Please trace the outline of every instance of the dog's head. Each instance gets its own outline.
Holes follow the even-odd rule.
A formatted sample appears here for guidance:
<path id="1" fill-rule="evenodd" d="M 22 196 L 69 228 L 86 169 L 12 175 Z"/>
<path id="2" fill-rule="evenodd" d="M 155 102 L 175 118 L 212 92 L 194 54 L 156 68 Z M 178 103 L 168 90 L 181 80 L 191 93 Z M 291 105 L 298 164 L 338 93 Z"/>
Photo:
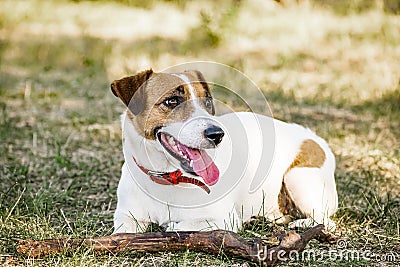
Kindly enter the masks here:
<path id="1" fill-rule="evenodd" d="M 128 108 L 128 115 L 136 129 L 144 138 L 158 142 L 171 156 L 177 160 L 185 171 L 201 176 L 208 185 L 213 185 L 219 180 L 219 170 L 205 150 L 214 148 L 223 140 L 224 132 L 212 118 L 215 112 L 213 101 L 208 85 L 200 71 L 187 71 L 180 73 L 156 73 L 151 70 L 147 70 L 140 73 L 114 81 L 111 85 L 112 92 L 121 99 Z"/>

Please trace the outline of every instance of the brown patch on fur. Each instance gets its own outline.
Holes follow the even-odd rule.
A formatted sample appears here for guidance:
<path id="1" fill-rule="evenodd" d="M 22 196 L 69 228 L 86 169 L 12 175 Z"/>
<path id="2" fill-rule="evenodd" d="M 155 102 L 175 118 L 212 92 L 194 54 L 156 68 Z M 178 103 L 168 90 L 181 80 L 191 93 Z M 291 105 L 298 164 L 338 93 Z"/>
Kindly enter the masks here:
<path id="1" fill-rule="evenodd" d="M 286 171 L 284 175 L 294 168 L 308 167 L 320 168 L 324 164 L 326 157 L 325 153 L 318 143 L 311 139 L 307 139 L 301 144 L 299 152 L 294 160 Z M 285 215 L 289 215 L 297 217 L 301 214 L 299 210 L 296 206 L 289 193 L 286 187 L 283 181 L 280 192 L 278 196 L 278 203 L 280 211 Z"/>
<path id="2" fill-rule="evenodd" d="M 164 73 L 158 73 L 148 81 L 146 92 L 144 96 L 146 99 L 146 105 L 143 112 L 134 118 L 134 125 L 137 131 L 146 138 L 153 140 L 155 139 L 154 131 L 159 127 L 161 127 L 168 122 L 183 120 L 189 117 L 192 112 L 192 108 L 186 102 L 178 107 L 172 110 L 165 106 L 162 102 L 166 99 L 175 96 L 179 96 L 184 98 L 184 101 L 188 101 L 190 97 L 190 93 L 183 83 L 181 79 L 172 75 Z M 184 93 L 182 93 L 181 86 L 184 86 Z"/>
<path id="3" fill-rule="evenodd" d="M 291 169 L 297 167 L 308 167 L 313 168 L 311 167 L 319 168 L 324 164 L 326 157 L 325 153 L 318 143 L 311 139 L 304 140 L 300 147 L 300 150 L 296 157 L 286 172 L 287 173 Z"/>

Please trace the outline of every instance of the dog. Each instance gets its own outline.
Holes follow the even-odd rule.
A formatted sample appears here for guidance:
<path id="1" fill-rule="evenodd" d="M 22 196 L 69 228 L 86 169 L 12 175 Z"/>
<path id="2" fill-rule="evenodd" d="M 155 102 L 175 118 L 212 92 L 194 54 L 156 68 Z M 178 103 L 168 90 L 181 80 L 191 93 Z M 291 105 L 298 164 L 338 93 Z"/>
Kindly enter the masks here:
<path id="1" fill-rule="evenodd" d="M 290 228 L 309 227 L 322 223 L 329 229 L 335 230 L 335 222 L 329 218 L 337 211 L 338 201 L 334 175 L 335 159 L 327 143 L 310 130 L 299 125 L 285 122 L 270 117 L 248 112 L 233 112 L 215 117 L 215 106 L 208 84 L 200 71 L 190 70 L 178 73 L 156 73 L 151 69 L 112 82 L 111 90 L 128 108 L 122 115 L 122 143 L 124 158 L 121 177 L 117 191 L 118 202 L 114 215 L 114 233 L 130 233 L 143 232 L 152 222 L 164 227 L 169 231 L 196 231 L 218 229 L 239 231 L 244 223 L 259 215 L 279 224 L 289 224 Z"/>

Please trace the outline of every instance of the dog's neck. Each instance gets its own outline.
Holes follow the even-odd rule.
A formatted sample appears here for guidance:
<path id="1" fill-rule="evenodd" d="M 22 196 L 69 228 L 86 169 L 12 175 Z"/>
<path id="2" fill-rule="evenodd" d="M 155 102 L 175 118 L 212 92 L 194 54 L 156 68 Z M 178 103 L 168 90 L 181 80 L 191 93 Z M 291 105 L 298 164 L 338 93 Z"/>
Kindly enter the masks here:
<path id="1" fill-rule="evenodd" d="M 122 116 L 123 147 L 124 157 L 125 161 L 132 161 L 132 157 L 136 159 L 137 163 L 149 170 L 160 172 L 171 172 L 176 171 L 177 167 L 171 164 L 171 159 L 167 159 L 167 155 L 162 147 L 157 140 L 151 140 L 147 139 L 137 131 L 133 124 L 130 117 L 128 117 L 125 111 Z"/>

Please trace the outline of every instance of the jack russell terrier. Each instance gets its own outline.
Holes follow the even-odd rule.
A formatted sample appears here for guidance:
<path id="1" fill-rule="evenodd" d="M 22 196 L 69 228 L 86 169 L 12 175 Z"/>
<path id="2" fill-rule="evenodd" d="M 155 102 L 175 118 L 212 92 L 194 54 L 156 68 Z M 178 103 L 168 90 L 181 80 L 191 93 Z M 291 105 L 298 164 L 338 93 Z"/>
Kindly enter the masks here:
<path id="1" fill-rule="evenodd" d="M 287 123 L 265 116 L 249 112 L 234 112 L 214 117 L 215 109 L 209 87 L 202 74 L 196 70 L 177 73 L 157 73 L 147 70 L 115 81 L 111 85 L 112 92 L 129 108 L 122 115 L 124 163 L 117 192 L 118 202 L 114 217 L 114 232 L 143 232 L 153 222 L 171 231 L 193 231 L 219 229 L 238 231 L 244 223 L 254 216 L 262 216 L 277 223 L 287 224 L 291 227 L 309 227 L 322 223 L 330 230 L 335 229 L 335 224 L 330 218 L 337 209 L 338 203 L 336 187 L 334 178 L 335 158 L 326 142 L 310 130 L 296 124 Z M 262 182 L 254 187 L 255 178 Z"/>

